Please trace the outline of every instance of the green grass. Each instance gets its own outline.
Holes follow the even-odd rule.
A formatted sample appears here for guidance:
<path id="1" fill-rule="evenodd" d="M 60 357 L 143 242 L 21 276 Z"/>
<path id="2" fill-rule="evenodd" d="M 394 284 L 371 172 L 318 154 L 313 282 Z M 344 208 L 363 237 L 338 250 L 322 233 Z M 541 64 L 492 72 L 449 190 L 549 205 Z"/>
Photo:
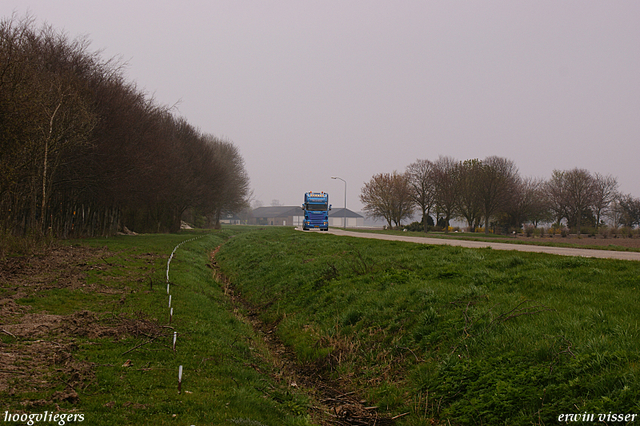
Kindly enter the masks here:
<path id="1" fill-rule="evenodd" d="M 84 285 L 63 285 L 64 273 L 49 277 L 53 284 L 25 294 L 15 302 L 31 314 L 60 315 L 64 334 L 18 339 L 0 332 L 1 349 L 48 344 L 45 368 L 34 372 L 55 386 L 45 390 L 21 388 L 0 393 L 1 411 L 37 413 L 60 406 L 60 412 L 84 413 L 87 425 L 215 424 L 220 425 L 311 425 L 307 411 L 315 403 L 302 391 L 276 379 L 271 354 L 213 279 L 208 256 L 219 244 L 224 244 L 216 258 L 223 271 L 291 349 L 303 367 L 344 384 L 385 415 L 410 414 L 399 419 L 397 425 L 431 425 L 431 418 L 444 425 L 550 425 L 564 413 L 636 413 L 640 411 L 640 330 L 638 322 L 640 262 L 634 262 L 360 239 L 274 228 L 229 227 L 220 232 L 127 236 L 69 242 L 102 250 L 88 265 Z M 202 237 L 179 247 L 171 263 L 170 276 L 174 319 L 169 327 L 165 274 L 167 258 L 177 244 L 194 237 Z M 67 392 L 70 386 L 78 392 L 78 401 L 53 401 L 55 394 Z M 177 391 L 178 365 L 185 367 L 181 395 Z M 0 289 L 2 297 L 13 297 L 19 289 L 5 286 Z M 171 332 L 178 331 L 177 352 L 171 350 Z"/>
<path id="2" fill-rule="evenodd" d="M 236 228 L 231 231 L 169 235 L 143 235 L 78 241 L 72 244 L 108 248 L 110 256 L 92 260 L 95 269 L 89 270 L 86 280 L 92 291 L 88 292 L 81 289 L 55 288 L 39 294 L 28 295 L 18 301 L 21 306 L 30 306 L 29 312 L 62 315 L 64 325 L 84 310 L 90 310 L 95 321 L 61 337 L 52 334 L 51 338 L 73 344 L 72 359 L 51 365 L 46 378 L 61 384 L 40 392 L 5 392 L 0 395 L 3 411 L 37 413 L 55 409 L 54 403 L 32 403 L 38 400 L 52 401 L 52 393 L 69 390 L 64 381 L 74 383 L 72 374 L 67 371 L 71 364 L 86 370 L 84 386 L 74 385 L 79 394 L 77 402 L 59 401 L 60 412 L 85 413 L 85 423 L 95 425 L 188 425 L 195 424 L 310 425 L 308 397 L 273 379 L 274 370 L 268 352 L 249 324 L 233 313 L 233 308 L 218 283 L 213 281 L 208 254 L 242 228 Z M 174 314 L 172 324 L 168 324 L 168 299 L 165 281 L 166 262 L 175 245 L 194 236 L 200 238 L 182 245 L 175 253 L 170 270 L 171 291 Z M 112 331 L 106 337 L 90 333 L 96 326 Z M 178 367 L 184 367 L 182 393 L 178 393 Z M 171 350 L 173 330 L 178 332 L 176 351 Z M 16 341 L 12 337 L 2 334 L 3 342 Z M 21 344 L 30 344 L 29 339 L 19 339 Z"/>
<path id="3" fill-rule="evenodd" d="M 264 307 L 261 318 L 278 326 L 279 336 L 294 349 L 301 361 L 359 389 L 370 402 L 394 414 L 412 412 L 398 424 L 427 424 L 431 416 L 456 424 L 528 425 L 533 424 L 555 424 L 560 413 L 632 413 L 640 411 L 640 351 L 638 318 L 640 263 L 633 262 L 478 249 L 368 240 L 281 229 L 270 229 L 239 235 L 224 245 L 217 258 L 223 270 L 253 304 Z"/>
<path id="4" fill-rule="evenodd" d="M 65 288 L 55 288 L 40 291 L 36 294 L 16 300 L 18 304 L 30 307 L 32 312 L 45 312 L 55 315 L 68 315 L 82 308 L 94 311 L 98 309 L 104 309 L 106 305 L 112 305 L 118 301 L 116 295 L 109 295 L 90 293 L 83 293 Z"/>

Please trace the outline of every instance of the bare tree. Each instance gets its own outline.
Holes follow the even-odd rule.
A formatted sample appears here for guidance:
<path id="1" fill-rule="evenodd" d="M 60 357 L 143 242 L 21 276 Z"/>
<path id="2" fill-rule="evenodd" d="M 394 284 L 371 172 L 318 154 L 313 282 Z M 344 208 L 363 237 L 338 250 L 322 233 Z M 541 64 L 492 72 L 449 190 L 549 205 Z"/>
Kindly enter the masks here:
<path id="1" fill-rule="evenodd" d="M 602 217 L 608 213 L 612 203 L 618 195 L 617 189 L 618 187 L 618 183 L 616 178 L 610 175 L 603 175 L 596 172 L 593 177 L 594 180 L 593 185 L 593 198 L 591 207 L 596 220 L 596 230 L 599 227 Z"/>
<path id="2" fill-rule="evenodd" d="M 617 229 L 624 221 L 624 210 L 621 204 L 620 205 L 620 200 L 623 196 L 619 194 L 612 202 L 606 214 L 607 219 L 608 217 L 608 222 L 612 227 Z"/>
<path id="3" fill-rule="evenodd" d="M 511 202 L 506 207 L 506 212 L 510 219 L 510 224 L 515 227 L 519 227 L 528 222 L 537 227 L 538 223 L 550 220 L 548 205 L 543 191 L 544 185 L 544 180 L 529 177 L 521 179 L 515 187 L 511 196 Z"/>
<path id="4" fill-rule="evenodd" d="M 248 197 L 250 193 L 249 178 L 244 165 L 244 161 L 237 147 L 230 142 L 213 137 L 209 137 L 208 141 L 212 146 L 216 155 L 216 160 L 214 167 L 219 168 L 222 172 L 222 180 L 218 189 L 217 187 L 217 198 L 214 203 L 215 207 L 214 211 L 215 223 L 216 228 L 220 226 L 220 218 L 222 213 L 236 213 L 248 207 L 249 204 Z"/>
<path id="5" fill-rule="evenodd" d="M 13 211 L 22 211 L 23 222 L 29 230 L 43 232 L 50 223 L 53 215 L 47 206 L 54 193 L 66 192 L 67 179 L 62 169 L 74 167 L 73 160 L 77 159 L 75 152 L 88 144 L 96 118 L 90 109 L 88 92 L 85 84 L 86 78 L 94 72 L 97 66 L 97 57 L 86 52 L 87 43 L 84 39 L 69 40 L 64 34 L 56 32 L 49 25 L 38 30 L 33 27 L 33 20 L 28 17 L 21 21 L 5 20 L 0 23 L 0 58 L 2 58 L 0 108 L 5 113 L 0 130 L 3 152 L 7 154 L 7 170 L 11 174 L 12 193 L 18 196 L 12 201 Z M 6 185 L 1 185 L 0 194 L 6 191 Z"/>
<path id="6" fill-rule="evenodd" d="M 584 217 L 592 214 L 591 207 L 593 204 L 595 189 L 595 182 L 588 170 L 575 168 L 574 169 L 563 171 L 554 170 L 551 179 L 547 182 L 546 191 L 558 224 L 562 218 L 566 218 L 568 222 L 569 226 L 575 226 L 577 234 L 581 232 L 581 228 Z"/>
<path id="7" fill-rule="evenodd" d="M 523 208 L 526 213 L 524 217 L 525 220 L 532 223 L 536 228 L 540 222 L 549 222 L 551 219 L 551 215 L 548 202 L 545 195 L 544 187 L 545 183 L 543 179 L 537 178 L 527 178 L 522 180 L 522 202 Z"/>
<path id="8" fill-rule="evenodd" d="M 482 169 L 482 163 L 477 159 L 463 161 L 458 164 L 458 183 L 459 187 L 458 214 L 467 220 L 468 225 L 472 232 L 476 229 L 474 228 L 479 225 L 482 218 L 482 213 L 483 209 L 481 195 Z"/>
<path id="9" fill-rule="evenodd" d="M 584 216 L 592 214 L 591 207 L 592 206 L 595 192 L 595 182 L 590 172 L 585 169 L 575 168 L 565 172 L 565 180 L 568 211 L 569 214 L 568 219 L 571 224 L 575 224 L 577 233 L 581 234 L 581 228 Z"/>
<path id="10" fill-rule="evenodd" d="M 553 170 L 551 178 L 544 183 L 544 194 L 550 211 L 556 224 L 560 224 L 562 220 L 567 217 L 567 206 L 565 192 L 564 173 L 558 170 Z"/>
<path id="11" fill-rule="evenodd" d="M 383 219 L 387 221 L 389 227 L 392 227 L 393 216 L 392 201 L 392 192 L 391 175 L 382 173 L 373 176 L 369 182 L 366 182 L 361 190 L 360 200 L 364 205 L 363 209 L 369 217 Z"/>
<path id="12" fill-rule="evenodd" d="M 406 171 L 411 189 L 411 195 L 414 202 L 421 209 L 424 232 L 428 232 L 428 217 L 435 204 L 435 188 L 433 178 L 433 163 L 428 160 L 418 160 L 408 166 Z"/>
<path id="13" fill-rule="evenodd" d="M 415 207 L 415 202 L 413 198 L 408 175 L 407 177 L 406 173 L 400 174 L 393 172 L 393 219 L 397 227 L 401 227 L 403 220 L 411 217 Z"/>
<path id="14" fill-rule="evenodd" d="M 445 233 L 448 232 L 449 221 L 454 215 L 458 206 L 459 195 L 458 174 L 458 170 L 457 161 L 451 157 L 441 156 L 433 163 L 432 173 L 435 193 L 435 201 L 436 207 L 439 213 L 443 214 L 445 225 Z"/>
<path id="15" fill-rule="evenodd" d="M 239 210 L 245 205 L 249 182 L 242 158 L 233 143 L 202 134 L 183 119 L 176 119 L 167 107 L 159 105 L 123 78 L 122 65 L 112 60 L 102 61 L 98 52 L 88 52 L 88 41 L 82 38 L 73 40 L 49 26 L 37 30 L 31 17 L 18 21 L 14 17 L 0 21 L 0 174 L 0 235 L 7 231 L 18 235 L 48 230 L 59 236 L 108 234 L 125 227 L 146 232 L 175 231 L 179 229 L 181 217 L 188 209 L 197 209 L 218 221 L 221 213 Z"/>
<path id="16" fill-rule="evenodd" d="M 619 203 L 622 211 L 621 224 L 628 227 L 632 228 L 636 226 L 640 226 L 640 198 L 635 198 L 630 195 L 626 195 L 620 197 Z"/>
<path id="17" fill-rule="evenodd" d="M 400 174 L 394 171 L 393 173 L 383 173 L 374 175 L 370 181 L 365 184 L 361 191 L 360 199 L 364 206 L 364 210 L 369 217 L 378 218 L 382 218 L 386 220 L 390 228 L 395 224 L 399 228 L 403 219 L 410 217 L 415 205 L 412 197 L 409 179 L 406 174 Z"/>
<path id="18" fill-rule="evenodd" d="M 519 181 L 518 170 L 513 161 L 501 157 L 491 156 L 482 161 L 479 189 L 482 208 L 482 213 L 485 223 L 485 233 L 489 233 L 490 219 L 499 212 L 505 208 L 511 201 L 511 196 Z"/>

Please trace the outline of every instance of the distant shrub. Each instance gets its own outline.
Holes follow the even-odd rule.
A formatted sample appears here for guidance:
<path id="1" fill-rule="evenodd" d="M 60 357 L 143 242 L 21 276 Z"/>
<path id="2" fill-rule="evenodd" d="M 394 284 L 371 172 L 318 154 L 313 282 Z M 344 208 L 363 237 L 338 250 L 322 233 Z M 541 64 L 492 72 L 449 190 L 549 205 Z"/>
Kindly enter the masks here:
<path id="1" fill-rule="evenodd" d="M 563 237 L 566 237 L 569 233 L 569 229 L 562 224 L 553 224 L 549 230 L 548 230 L 550 235 L 559 235 Z"/>
<path id="2" fill-rule="evenodd" d="M 531 237 L 534 233 L 536 229 L 535 228 L 533 225 L 525 225 L 524 230 L 524 232 L 527 237 Z"/>
<path id="3" fill-rule="evenodd" d="M 424 230 L 422 223 L 415 221 L 408 225 L 404 226 L 404 230 L 415 232 L 420 232 Z"/>
<path id="4" fill-rule="evenodd" d="M 627 226 L 620 228 L 619 233 L 620 236 L 624 238 L 630 238 L 632 235 L 632 229 L 629 227 L 625 227 Z"/>

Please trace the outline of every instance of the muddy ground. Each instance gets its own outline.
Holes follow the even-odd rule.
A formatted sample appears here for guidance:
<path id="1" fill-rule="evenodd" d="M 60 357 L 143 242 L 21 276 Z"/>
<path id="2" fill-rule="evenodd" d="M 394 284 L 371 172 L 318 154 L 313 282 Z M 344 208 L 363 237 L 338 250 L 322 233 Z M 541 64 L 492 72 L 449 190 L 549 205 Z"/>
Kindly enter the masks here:
<path id="1" fill-rule="evenodd" d="M 85 292 L 107 294 L 123 301 L 126 296 L 125 288 L 120 289 L 100 284 L 87 284 L 86 271 L 94 269 L 106 269 L 112 267 L 105 259 L 114 254 L 103 248 L 56 246 L 39 255 L 15 257 L 0 261 L 0 395 L 20 395 L 21 403 L 25 408 L 54 405 L 63 401 L 74 403 L 78 401 L 79 394 L 95 383 L 95 365 L 75 359 L 78 338 L 100 338 L 109 337 L 117 340 L 127 337 L 141 335 L 156 335 L 162 331 L 156 324 L 140 314 L 135 317 L 120 315 L 99 315 L 85 309 L 66 315 L 37 312 L 30 306 L 20 303 L 20 299 L 36 297 L 44 291 L 63 288 Z M 39 395 L 31 399 L 24 395 Z"/>

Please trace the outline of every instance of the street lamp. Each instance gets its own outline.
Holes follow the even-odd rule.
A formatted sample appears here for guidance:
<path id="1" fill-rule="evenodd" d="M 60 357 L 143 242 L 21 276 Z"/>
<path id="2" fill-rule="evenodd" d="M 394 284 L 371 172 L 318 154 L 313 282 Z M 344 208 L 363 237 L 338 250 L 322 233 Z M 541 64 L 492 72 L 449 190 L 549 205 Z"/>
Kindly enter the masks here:
<path id="1" fill-rule="evenodd" d="M 344 193 L 344 219 L 343 226 L 344 224 L 344 229 L 346 229 L 346 223 L 347 217 L 346 219 L 347 211 L 346 201 L 347 199 L 347 182 L 343 179 L 339 177 L 335 176 L 332 176 L 331 179 L 337 179 L 343 181 L 345 186 Z"/>

